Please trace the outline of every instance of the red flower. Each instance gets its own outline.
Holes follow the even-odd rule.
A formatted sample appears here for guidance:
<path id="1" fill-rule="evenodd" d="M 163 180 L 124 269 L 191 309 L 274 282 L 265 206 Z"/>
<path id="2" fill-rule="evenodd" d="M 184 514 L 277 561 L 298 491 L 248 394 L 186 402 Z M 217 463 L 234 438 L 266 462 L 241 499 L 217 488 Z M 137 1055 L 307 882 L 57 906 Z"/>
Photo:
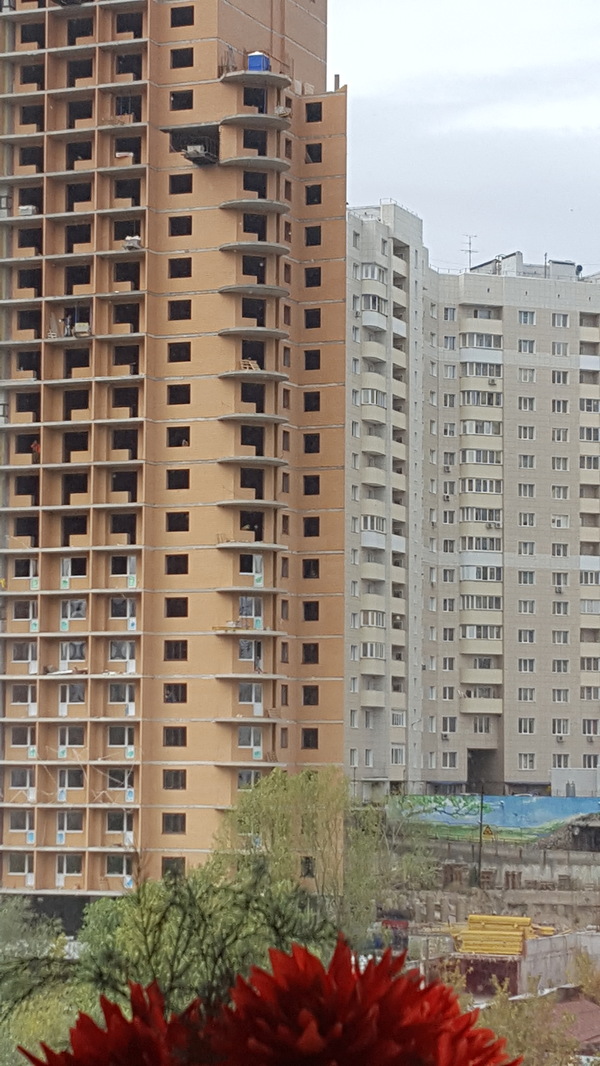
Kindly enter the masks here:
<path id="1" fill-rule="evenodd" d="M 234 1008 L 225 1007 L 212 1026 L 211 1040 L 216 1054 L 229 1066 L 415 1066 L 507 1066 L 503 1040 L 498 1040 L 491 1031 L 475 1027 L 477 1012 L 462 1014 L 454 991 L 440 983 L 424 987 L 420 978 L 409 974 L 400 975 L 404 958 L 394 959 L 388 951 L 379 962 L 370 961 L 362 975 L 354 967 L 349 949 L 340 939 L 328 970 L 306 949 L 295 945 L 290 956 L 277 950 L 270 953 L 273 975 L 254 967 L 249 982 L 239 978 L 232 993 Z"/>
<path id="2" fill-rule="evenodd" d="M 127 1019 L 119 1006 L 102 997 L 100 1001 L 106 1028 L 100 1028 L 87 1014 L 80 1014 L 70 1034 L 72 1050 L 58 1053 L 41 1044 L 46 1059 L 39 1058 L 24 1049 L 20 1048 L 34 1066 L 178 1066 L 182 1063 L 200 1063 L 205 1061 L 199 1001 L 194 1001 L 184 1013 L 167 1020 L 164 1015 L 164 999 L 155 982 L 145 990 L 139 985 L 130 985 L 132 1017 Z"/>

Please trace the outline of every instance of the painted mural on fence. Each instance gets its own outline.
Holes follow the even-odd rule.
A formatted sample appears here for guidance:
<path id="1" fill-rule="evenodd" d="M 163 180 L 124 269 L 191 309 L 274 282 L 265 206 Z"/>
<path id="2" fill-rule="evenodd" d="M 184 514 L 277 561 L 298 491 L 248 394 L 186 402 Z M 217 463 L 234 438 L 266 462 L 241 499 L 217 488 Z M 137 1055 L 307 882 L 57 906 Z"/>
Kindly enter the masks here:
<path id="1" fill-rule="evenodd" d="M 556 832 L 569 823 L 587 816 L 597 815 L 600 822 L 600 797 L 531 796 L 527 795 L 501 796 L 459 795 L 451 796 L 414 796 L 394 797 L 390 805 L 391 812 L 395 807 L 399 819 L 409 817 L 427 821 L 433 835 L 453 839 L 477 839 L 482 824 L 486 839 L 506 840 L 525 842 L 539 839 Z"/>

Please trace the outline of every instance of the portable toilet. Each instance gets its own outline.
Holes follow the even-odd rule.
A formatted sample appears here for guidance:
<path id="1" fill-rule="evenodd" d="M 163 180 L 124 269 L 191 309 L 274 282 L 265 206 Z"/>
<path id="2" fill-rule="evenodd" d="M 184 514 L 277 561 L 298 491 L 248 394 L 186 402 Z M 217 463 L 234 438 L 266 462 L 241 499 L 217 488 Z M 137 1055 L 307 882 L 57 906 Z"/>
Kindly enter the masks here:
<path id="1" fill-rule="evenodd" d="M 266 54 L 259 52 L 253 52 L 248 54 L 248 71 L 270 71 L 270 59 Z"/>

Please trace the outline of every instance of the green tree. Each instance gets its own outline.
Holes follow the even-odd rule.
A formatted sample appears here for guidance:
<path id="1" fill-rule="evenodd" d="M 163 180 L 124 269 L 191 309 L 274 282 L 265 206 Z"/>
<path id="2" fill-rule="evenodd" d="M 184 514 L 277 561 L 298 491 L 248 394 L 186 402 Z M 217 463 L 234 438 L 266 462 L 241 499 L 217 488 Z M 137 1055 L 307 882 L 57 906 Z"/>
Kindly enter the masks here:
<path id="1" fill-rule="evenodd" d="M 238 973 L 246 974 L 252 964 L 267 965 L 269 946 L 288 950 L 292 942 L 300 942 L 316 950 L 332 947 L 336 930 L 299 884 L 274 883 L 259 870 L 248 866 L 234 879 L 225 877 L 217 864 L 208 863 L 184 877 L 142 883 L 137 890 L 122 897 L 95 902 L 88 907 L 80 937 L 82 948 L 77 977 L 86 985 L 113 998 L 126 998 L 128 981 L 136 981 L 145 985 L 157 980 L 170 1009 L 182 1009 L 198 994 L 208 1009 L 225 999 Z"/>

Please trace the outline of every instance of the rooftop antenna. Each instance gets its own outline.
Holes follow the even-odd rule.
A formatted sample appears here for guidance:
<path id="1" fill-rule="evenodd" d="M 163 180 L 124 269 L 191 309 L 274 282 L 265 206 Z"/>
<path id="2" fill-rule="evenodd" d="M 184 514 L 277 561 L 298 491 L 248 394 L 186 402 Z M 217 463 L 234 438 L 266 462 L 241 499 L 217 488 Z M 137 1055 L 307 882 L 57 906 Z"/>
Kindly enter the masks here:
<path id="1" fill-rule="evenodd" d="M 470 272 L 472 265 L 472 260 L 473 254 L 479 251 L 473 247 L 473 241 L 477 238 L 477 234 L 464 234 L 467 241 L 467 247 L 462 249 L 463 253 L 467 254 L 468 258 L 468 268 Z"/>

